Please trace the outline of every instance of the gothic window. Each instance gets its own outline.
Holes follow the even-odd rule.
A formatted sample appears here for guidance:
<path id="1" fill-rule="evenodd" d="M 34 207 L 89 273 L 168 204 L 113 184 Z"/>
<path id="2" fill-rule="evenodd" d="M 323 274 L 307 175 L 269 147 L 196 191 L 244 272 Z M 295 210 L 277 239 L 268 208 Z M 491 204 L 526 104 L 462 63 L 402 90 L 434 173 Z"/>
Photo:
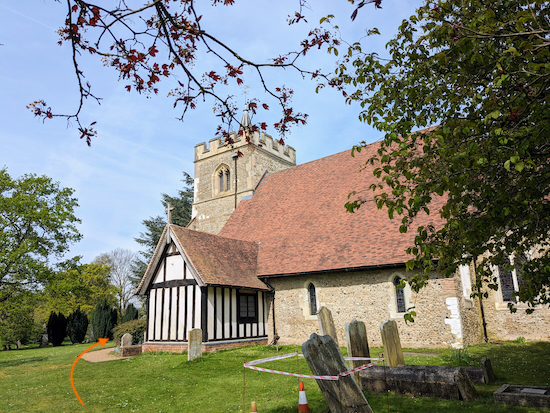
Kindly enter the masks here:
<path id="1" fill-rule="evenodd" d="M 509 266 L 508 262 L 507 265 L 501 265 L 498 269 L 500 285 L 502 296 L 503 301 L 514 301 L 514 294 L 515 290 L 513 280 L 513 276 L 512 271 Z"/>
<path id="2" fill-rule="evenodd" d="M 398 313 L 402 313 L 406 312 L 406 307 L 404 289 L 400 286 L 401 280 L 397 275 L 393 280 L 393 284 L 396 290 L 396 297 L 397 311 Z"/>
<path id="3" fill-rule="evenodd" d="M 256 322 L 258 321 L 257 310 L 257 294 L 250 294 L 240 293 L 238 298 L 239 304 L 239 323 Z"/>
<path id="4" fill-rule="evenodd" d="M 216 179 L 214 183 L 214 194 L 218 194 L 229 191 L 231 186 L 230 173 L 230 169 L 224 165 L 217 169 L 215 176 Z"/>
<path id="5" fill-rule="evenodd" d="M 317 313 L 317 305 L 315 287 L 311 282 L 308 287 L 309 304 L 310 308 L 310 315 L 316 315 Z"/>
<path id="6" fill-rule="evenodd" d="M 521 275 L 522 269 L 522 265 L 527 259 L 526 257 L 514 258 L 514 262 L 515 268 L 512 270 L 510 266 L 512 261 L 508 260 L 505 264 L 498 267 L 498 274 L 501 292 L 503 301 L 515 301 L 515 293 L 523 283 Z"/>

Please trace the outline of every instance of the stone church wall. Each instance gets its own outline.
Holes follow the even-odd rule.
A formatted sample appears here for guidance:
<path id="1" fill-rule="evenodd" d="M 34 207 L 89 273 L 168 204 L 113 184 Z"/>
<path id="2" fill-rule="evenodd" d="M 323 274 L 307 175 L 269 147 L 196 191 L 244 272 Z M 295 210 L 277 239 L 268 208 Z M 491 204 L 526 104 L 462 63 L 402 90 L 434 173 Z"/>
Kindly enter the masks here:
<path id="1" fill-rule="evenodd" d="M 311 282 L 315 287 L 317 302 L 317 309 L 324 306 L 331 310 L 336 326 L 340 345 L 345 346 L 344 328 L 346 323 L 355 319 L 365 322 L 369 343 L 374 346 L 381 346 L 380 325 L 385 319 L 394 319 L 398 324 L 401 342 L 404 347 L 461 347 L 479 339 L 478 307 L 465 308 L 461 298 L 459 277 L 449 278 L 442 278 L 435 275 L 431 276 L 427 286 L 418 293 L 413 293 L 407 285 L 405 291 L 406 307 L 415 306 L 416 315 L 414 323 L 405 323 L 402 313 L 396 313 L 395 288 L 392 281 L 395 277 L 406 278 L 407 272 L 402 268 L 363 272 L 346 272 L 309 276 L 270 278 L 269 283 L 275 288 L 275 319 L 277 333 L 280 337 L 279 344 L 302 344 L 313 332 L 320 333 L 316 315 L 310 315 L 308 287 Z M 464 318 L 468 321 L 465 326 L 460 324 Z M 268 330 L 272 340 L 272 325 Z M 268 320 L 272 323 L 272 314 Z"/>
<path id="2" fill-rule="evenodd" d="M 512 314 L 507 306 L 507 303 L 502 301 L 502 297 L 500 291 L 496 291 L 490 290 L 488 299 L 484 299 L 484 310 L 487 327 L 487 334 L 490 341 L 511 340 L 515 340 L 522 337 L 528 340 L 541 341 L 550 341 L 550 308 L 536 307 L 535 311 L 531 314 L 526 314 L 527 305 L 520 303 L 516 304 L 517 312 Z"/>

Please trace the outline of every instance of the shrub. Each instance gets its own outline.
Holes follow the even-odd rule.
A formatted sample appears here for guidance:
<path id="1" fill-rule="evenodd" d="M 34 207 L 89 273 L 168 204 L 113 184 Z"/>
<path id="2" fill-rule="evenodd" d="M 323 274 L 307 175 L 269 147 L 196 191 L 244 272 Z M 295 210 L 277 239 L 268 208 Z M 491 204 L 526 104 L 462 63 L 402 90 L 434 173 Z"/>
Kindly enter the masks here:
<path id="1" fill-rule="evenodd" d="M 122 323 L 125 323 L 129 321 L 134 320 L 138 318 L 138 311 L 134 306 L 132 303 L 129 303 L 125 311 L 125 313 L 122 319 Z"/>
<path id="2" fill-rule="evenodd" d="M 91 317 L 91 322 L 92 326 L 93 334 L 96 339 L 101 338 L 106 338 L 113 339 L 113 334 L 112 329 L 116 326 L 117 322 L 117 311 L 108 304 L 106 300 L 103 300 L 101 303 L 97 304 L 92 312 Z"/>
<path id="3" fill-rule="evenodd" d="M 121 339 L 124 334 L 129 333 L 132 335 L 132 344 L 138 344 L 143 341 L 144 334 L 146 327 L 146 319 L 142 319 L 138 320 L 131 320 L 125 323 L 119 325 L 113 329 L 115 343 L 120 344 Z"/>
<path id="4" fill-rule="evenodd" d="M 80 307 L 72 313 L 67 319 L 67 333 L 71 340 L 73 344 L 77 343 L 81 343 L 84 339 L 86 334 L 89 322 L 87 315 L 81 311 Z"/>
<path id="5" fill-rule="evenodd" d="M 60 346 L 67 334 L 67 320 L 65 316 L 61 312 L 59 313 L 51 312 L 47 325 L 48 339 L 50 343 L 54 346 Z"/>

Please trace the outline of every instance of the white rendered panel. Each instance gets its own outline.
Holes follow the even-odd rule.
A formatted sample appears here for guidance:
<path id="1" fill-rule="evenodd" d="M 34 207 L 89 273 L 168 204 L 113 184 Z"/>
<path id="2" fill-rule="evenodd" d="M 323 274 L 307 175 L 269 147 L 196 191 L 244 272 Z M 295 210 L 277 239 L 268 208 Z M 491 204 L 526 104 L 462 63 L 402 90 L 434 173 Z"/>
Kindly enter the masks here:
<path id="1" fill-rule="evenodd" d="M 162 289 L 157 289 L 156 292 L 156 303 L 155 322 L 156 320 L 155 329 L 155 340 L 160 340 L 161 338 L 161 328 L 162 306 Z"/>
<path id="2" fill-rule="evenodd" d="M 231 319 L 230 308 L 231 290 L 229 289 L 224 289 L 224 310 L 223 308 L 224 314 L 224 338 L 230 338 L 230 325 Z"/>
<path id="3" fill-rule="evenodd" d="M 232 338 L 234 338 L 238 337 L 238 330 L 237 317 L 238 309 L 237 300 L 236 295 L 237 297 L 237 291 L 232 289 L 231 294 L 231 303 L 232 309 L 231 314 L 232 334 Z"/>
<path id="4" fill-rule="evenodd" d="M 209 340 L 214 339 L 214 301 L 215 297 L 214 292 L 215 289 L 212 287 L 208 287 L 208 291 L 207 314 L 207 320 L 208 338 Z"/>
<path id="5" fill-rule="evenodd" d="M 178 288 L 174 288 L 170 288 L 172 297 L 171 302 L 171 307 L 170 314 L 171 312 L 170 325 L 170 340 L 175 341 L 177 337 L 177 310 L 178 312 L 177 303 L 178 298 L 177 296 L 177 292 Z"/>
<path id="6" fill-rule="evenodd" d="M 193 315 L 193 300 L 194 286 L 188 286 L 187 289 L 186 305 L 187 307 L 187 327 L 186 336 L 188 336 L 188 331 L 192 329 Z"/>
<path id="7" fill-rule="evenodd" d="M 156 291 L 152 289 L 149 293 L 149 297 L 148 320 L 148 335 L 147 339 L 150 340 L 154 340 L 154 325 L 155 315 L 155 305 Z"/>
<path id="8" fill-rule="evenodd" d="M 244 337 L 245 335 L 245 325 L 243 324 L 239 324 L 238 329 L 239 333 L 239 337 Z"/>
<path id="9" fill-rule="evenodd" d="M 247 323 L 245 324 L 246 328 L 246 337 L 250 337 L 251 335 L 251 324 L 249 323 Z"/>
<path id="10" fill-rule="evenodd" d="M 258 310 L 257 308 L 258 314 L 258 322 L 257 327 L 258 325 L 257 335 L 264 335 L 265 333 L 264 312 L 264 308 L 263 304 L 264 298 L 264 293 L 262 292 L 258 292 L 257 296 Z"/>
<path id="11" fill-rule="evenodd" d="M 184 316 L 185 318 L 185 308 L 186 304 L 185 289 L 184 285 L 179 287 L 179 298 L 178 315 L 179 313 L 178 320 L 178 330 L 177 341 L 186 341 L 185 321 Z"/>
<path id="12" fill-rule="evenodd" d="M 166 281 L 175 280 L 179 280 L 183 279 L 183 259 L 181 255 L 172 256 L 166 257 Z"/>
<path id="13" fill-rule="evenodd" d="M 169 306 L 170 302 L 170 289 L 165 289 L 164 292 L 164 304 L 163 308 L 162 329 L 162 340 L 168 340 L 168 331 L 170 310 Z"/>
<path id="14" fill-rule="evenodd" d="M 198 287 L 194 287 L 195 293 L 195 327 L 193 328 L 202 328 L 201 319 L 201 311 L 202 307 L 201 296 L 202 298 L 201 289 Z"/>
<path id="15" fill-rule="evenodd" d="M 222 322 L 223 312 L 222 299 L 223 289 L 221 288 L 216 288 L 216 338 L 219 339 L 223 338 L 223 326 Z"/>
<path id="16" fill-rule="evenodd" d="M 164 262 L 162 262 L 158 269 L 154 279 L 154 284 L 156 283 L 160 283 L 164 281 Z"/>
<path id="17" fill-rule="evenodd" d="M 183 269 L 184 279 L 191 279 L 193 278 L 189 272 L 187 266 L 186 262 L 183 259 Z"/>

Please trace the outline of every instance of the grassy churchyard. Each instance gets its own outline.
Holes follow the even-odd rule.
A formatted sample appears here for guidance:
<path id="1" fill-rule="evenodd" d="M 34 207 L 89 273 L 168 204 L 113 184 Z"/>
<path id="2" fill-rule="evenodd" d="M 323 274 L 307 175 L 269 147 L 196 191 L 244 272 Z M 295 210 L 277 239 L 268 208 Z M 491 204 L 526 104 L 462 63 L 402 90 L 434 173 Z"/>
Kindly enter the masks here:
<path id="1" fill-rule="evenodd" d="M 242 410 L 243 392 L 243 362 L 301 350 L 296 346 L 280 346 L 278 354 L 275 347 L 257 346 L 209 354 L 189 363 L 185 354 L 145 354 L 132 358 L 93 363 L 79 359 L 74 372 L 74 385 L 86 406 L 81 406 L 73 392 L 69 378 L 73 360 L 91 344 L 72 345 L 68 343 L 60 347 L 25 349 L 0 352 L 0 412 L 114 412 L 118 411 L 141 412 L 238 412 Z M 438 353 L 438 357 L 405 356 L 406 364 L 459 365 L 478 365 L 482 357 L 489 357 L 499 381 L 490 385 L 476 385 L 480 398 L 474 402 L 468 403 L 430 398 L 417 398 L 395 395 L 366 395 L 375 412 L 429 412 L 433 413 L 478 412 L 537 412 L 542 410 L 493 404 L 493 394 L 503 383 L 550 386 L 550 342 L 524 343 L 520 342 L 473 346 L 464 351 L 445 349 L 403 349 L 414 353 Z M 273 412 L 296 412 L 298 403 L 298 378 L 247 370 L 245 374 L 245 412 L 250 412 L 250 401 L 257 401 L 258 413 Z M 321 412 L 327 407 L 314 379 L 304 380 L 309 407 L 312 413 Z M 309 373 L 305 360 L 301 357 L 298 366 L 296 358 L 265 363 L 262 367 L 292 372 Z M 380 352 L 381 348 L 371 348 L 373 358 Z"/>

